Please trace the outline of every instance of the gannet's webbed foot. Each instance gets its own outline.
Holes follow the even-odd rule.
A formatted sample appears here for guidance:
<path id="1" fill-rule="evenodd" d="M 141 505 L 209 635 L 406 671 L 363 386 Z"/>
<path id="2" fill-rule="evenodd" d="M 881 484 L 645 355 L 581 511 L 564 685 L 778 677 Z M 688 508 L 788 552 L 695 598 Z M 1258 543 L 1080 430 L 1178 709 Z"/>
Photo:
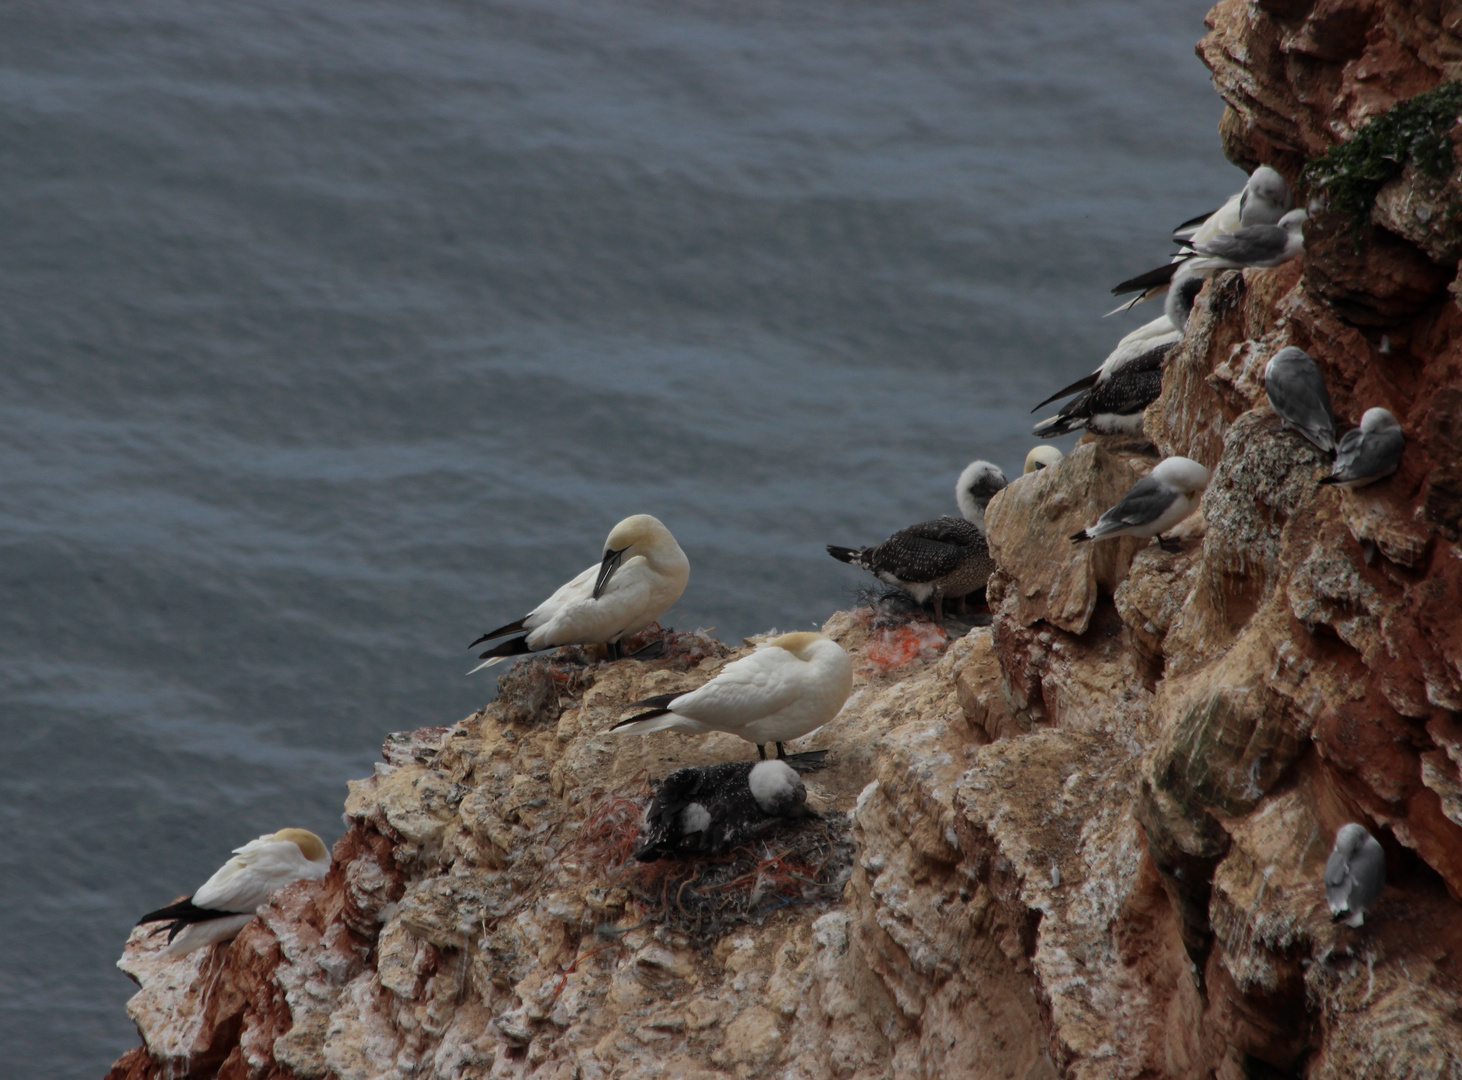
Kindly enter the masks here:
<path id="1" fill-rule="evenodd" d="M 1177 552 L 1181 551 L 1181 540 L 1174 538 L 1165 538 L 1160 535 L 1156 537 L 1159 547 L 1163 550 L 1169 552 Z"/>
<path id="2" fill-rule="evenodd" d="M 606 644 L 607 658 L 610 661 L 617 661 L 623 658 L 623 648 L 620 642 L 617 640 Z"/>
<path id="3" fill-rule="evenodd" d="M 784 746 L 782 742 L 776 742 L 775 744 L 777 752 L 777 759 L 784 759 L 787 757 Z"/>
<path id="4" fill-rule="evenodd" d="M 763 744 L 756 744 L 760 760 L 767 761 L 767 756 Z"/>
<path id="5" fill-rule="evenodd" d="M 629 658 L 640 661 L 645 661 L 657 659 L 663 654 L 665 642 L 663 638 L 653 641 L 628 654 Z"/>

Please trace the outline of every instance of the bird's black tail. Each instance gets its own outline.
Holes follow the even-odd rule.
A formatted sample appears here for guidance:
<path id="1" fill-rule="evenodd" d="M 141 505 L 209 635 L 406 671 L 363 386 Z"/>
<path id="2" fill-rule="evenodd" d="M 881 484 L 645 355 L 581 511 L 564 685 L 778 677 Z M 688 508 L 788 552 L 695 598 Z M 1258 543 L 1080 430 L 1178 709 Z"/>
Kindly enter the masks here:
<path id="1" fill-rule="evenodd" d="M 204 908 L 194 905 L 190 896 L 167 906 L 148 913 L 137 921 L 137 926 L 157 922 L 168 922 L 168 939 L 169 944 L 186 926 L 220 918 L 234 916 L 243 913 Z"/>
<path id="2" fill-rule="evenodd" d="M 830 544 L 825 546 L 827 551 L 834 558 L 846 563 L 857 565 L 864 549 L 853 548 Z"/>
<path id="3" fill-rule="evenodd" d="M 1091 539 L 1086 529 L 1072 535 L 1070 539 L 1077 542 L 1089 540 Z"/>
<path id="4" fill-rule="evenodd" d="M 469 649 L 474 648 L 481 643 L 506 634 L 516 633 L 522 631 L 526 617 L 484 634 L 470 644 Z"/>
<path id="5" fill-rule="evenodd" d="M 1112 288 L 1111 295 L 1118 296 L 1131 292 L 1144 291 L 1152 287 L 1169 283 L 1182 263 L 1178 262 L 1169 262 L 1125 281 Z"/>
<path id="6" fill-rule="evenodd" d="M 1097 382 L 1100 375 L 1100 371 L 1088 375 L 1057 391 L 1030 410 L 1032 414 L 1039 409 L 1057 400 L 1064 398 L 1091 387 Z"/>
<path id="7" fill-rule="evenodd" d="M 534 651 L 526 642 L 526 635 L 502 642 L 479 655 L 478 659 L 485 660 L 495 658 L 508 657 L 530 653 Z"/>
<path id="8" fill-rule="evenodd" d="M 647 708 L 648 711 L 643 712 L 619 722 L 609 730 L 613 730 L 644 720 L 651 719 L 668 713 L 670 704 L 676 699 L 684 695 L 685 691 L 679 691 L 650 697 L 629 704 L 626 708 Z"/>

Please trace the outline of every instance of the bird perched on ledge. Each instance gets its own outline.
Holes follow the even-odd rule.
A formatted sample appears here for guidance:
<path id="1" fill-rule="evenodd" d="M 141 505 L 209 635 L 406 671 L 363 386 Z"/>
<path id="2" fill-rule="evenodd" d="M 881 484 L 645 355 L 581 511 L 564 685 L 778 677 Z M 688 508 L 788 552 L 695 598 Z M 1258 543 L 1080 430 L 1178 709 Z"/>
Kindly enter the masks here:
<path id="1" fill-rule="evenodd" d="M 1345 921 L 1349 926 L 1358 927 L 1364 923 L 1364 910 L 1380 896 L 1385 884 L 1385 861 L 1384 850 L 1376 839 L 1359 823 L 1347 823 L 1338 830 L 1334 845 L 1325 865 L 1324 883 L 1327 902 L 1334 922 Z"/>
<path id="2" fill-rule="evenodd" d="M 963 470 L 956 487 L 956 501 L 964 518 L 948 516 L 921 522 L 896 532 L 882 543 L 861 549 L 827 544 L 827 552 L 838 560 L 861 567 L 888 584 L 901 588 L 921 604 L 932 599 L 936 623 L 942 623 L 944 600 L 962 597 L 984 586 L 995 567 L 984 531 L 984 512 L 993 496 L 1008 483 L 1001 469 L 986 461 L 976 460 Z"/>
<path id="3" fill-rule="evenodd" d="M 806 788 L 798 774 L 823 768 L 826 750 L 769 760 L 733 762 L 675 770 L 661 783 L 648 809 L 641 832 L 642 846 L 634 853 L 637 860 L 649 862 L 663 857 L 716 854 L 741 845 L 783 820 L 819 817 L 806 804 Z"/>
<path id="4" fill-rule="evenodd" d="M 473 672 L 514 656 L 571 644 L 608 644 L 611 660 L 622 656 L 619 640 L 649 626 L 681 596 L 689 578 L 689 561 L 667 528 L 654 516 L 642 514 L 625 518 L 612 529 L 605 542 L 601 561 L 587 568 L 524 617 L 480 636 L 470 647 L 510 634 L 517 635 L 478 655 L 483 662 Z"/>
<path id="5" fill-rule="evenodd" d="M 1151 472 L 1127 491 L 1115 506 L 1103 513 L 1096 524 L 1071 536 L 1073 542 L 1122 536 L 1157 537 L 1160 546 L 1169 549 L 1161 535 L 1193 513 L 1201 502 L 1201 491 L 1208 485 L 1210 474 L 1206 468 L 1189 458 L 1176 456 L 1163 459 Z"/>
<path id="6" fill-rule="evenodd" d="M 260 837 L 235 850 L 234 855 L 191 896 L 142 916 L 137 925 L 163 921 L 169 936 L 164 956 L 177 957 L 210 944 L 231 940 L 247 924 L 271 893 L 297 880 L 323 880 L 331 866 L 330 854 L 319 837 L 305 829 L 288 828 Z"/>
<path id="7" fill-rule="evenodd" d="M 1398 470 L 1405 445 L 1404 435 L 1395 417 L 1386 408 L 1369 408 L 1363 415 L 1360 428 L 1347 432 L 1340 441 L 1332 474 L 1322 479 L 1320 484 L 1333 484 L 1349 488 L 1363 487 L 1393 474 Z"/>
<path id="8" fill-rule="evenodd" d="M 1298 347 L 1289 346 L 1277 351 L 1265 366 L 1265 389 L 1268 400 L 1281 419 L 1283 427 L 1293 429 L 1324 453 L 1332 456 L 1336 449 L 1336 421 L 1324 377 L 1314 359 Z"/>
<path id="9" fill-rule="evenodd" d="M 754 652 L 725 666 L 712 680 L 693 691 L 654 696 L 630 705 L 649 709 L 617 724 L 610 730 L 621 735 L 669 730 L 699 733 L 715 730 L 731 733 L 757 745 L 759 756 L 766 759 L 765 743 L 775 743 L 779 759 L 786 756 L 783 743 L 813 731 L 835 717 L 852 691 L 852 664 L 846 652 L 835 641 L 817 632 L 787 633 L 758 644 Z"/>

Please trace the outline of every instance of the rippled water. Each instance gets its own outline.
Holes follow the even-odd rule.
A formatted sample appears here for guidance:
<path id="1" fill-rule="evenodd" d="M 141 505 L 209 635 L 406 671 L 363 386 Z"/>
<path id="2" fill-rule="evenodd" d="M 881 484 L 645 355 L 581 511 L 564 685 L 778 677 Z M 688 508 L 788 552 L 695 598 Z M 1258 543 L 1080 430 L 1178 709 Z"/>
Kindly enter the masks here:
<path id="1" fill-rule="evenodd" d="M 1217 149 L 1218 103 L 1193 52 L 1205 6 L 1160 0 L 1047 4 L 483 2 L 67 3 L 0 5 L 0 696 L 4 726 L 0 1042 L 17 1077 L 95 1076 L 136 1037 L 122 1010 L 132 985 L 112 966 L 135 915 L 194 887 L 241 841 L 290 823 L 336 838 L 346 778 L 367 774 L 385 732 L 459 719 L 492 694 L 491 676 L 466 677 L 469 639 L 522 612 L 596 557 L 609 526 L 632 511 L 660 515 L 692 558 L 692 583 L 668 621 L 734 636 L 820 623 L 861 580 L 822 552 L 950 509 L 958 469 L 976 455 L 1019 469 L 1034 400 L 1095 364 L 1137 317 L 1100 322 L 1108 284 L 1162 255 L 1164 230 L 1239 186 Z"/>

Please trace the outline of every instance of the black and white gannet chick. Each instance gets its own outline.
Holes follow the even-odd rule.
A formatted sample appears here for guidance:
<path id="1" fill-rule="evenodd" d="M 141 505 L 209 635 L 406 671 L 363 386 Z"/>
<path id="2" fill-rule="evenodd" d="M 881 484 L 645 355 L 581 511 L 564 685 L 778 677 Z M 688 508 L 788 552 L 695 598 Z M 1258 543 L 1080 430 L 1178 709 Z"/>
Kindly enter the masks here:
<path id="1" fill-rule="evenodd" d="M 602 558 L 560 588 L 524 617 L 476 638 L 469 648 L 505 635 L 520 634 L 485 651 L 478 658 L 484 661 L 473 672 L 514 656 L 572 644 L 607 644 L 611 660 L 621 658 L 620 639 L 646 628 L 677 601 L 689 581 L 689 561 L 669 530 L 655 516 L 640 514 L 626 518 L 613 527 L 604 544 Z"/>
<path id="2" fill-rule="evenodd" d="M 717 854 L 742 845 L 783 820 L 819 817 L 806 803 L 806 788 L 798 773 L 822 768 L 826 750 L 779 759 L 733 762 L 675 770 L 660 784 L 646 813 L 635 858 L 647 862 L 667 857 Z"/>
<path id="3" fill-rule="evenodd" d="M 621 734 L 649 733 L 664 730 L 678 730 L 690 733 L 724 731 L 756 744 L 760 757 L 766 758 L 764 744 L 775 743 L 779 759 L 786 756 L 783 743 L 812 732 L 835 717 L 851 693 L 853 675 L 850 658 L 839 644 L 818 632 L 794 632 L 759 643 L 752 653 L 725 666 L 712 680 L 693 691 L 658 695 L 630 705 L 650 709 L 618 723 L 609 730 Z"/>
<path id="4" fill-rule="evenodd" d="M 1361 824 L 1347 823 L 1338 830 L 1334 845 L 1325 865 L 1324 880 L 1326 899 L 1334 922 L 1344 921 L 1351 927 L 1360 927 L 1364 921 L 1364 910 L 1380 896 L 1385 884 L 1385 859 L 1383 847 Z"/>
<path id="5" fill-rule="evenodd" d="M 1163 459 L 1149 474 L 1127 491 L 1115 506 L 1103 513 L 1096 524 L 1071 536 L 1073 542 L 1123 536 L 1156 537 L 1160 546 L 1170 551 L 1161 535 L 1192 514 L 1199 506 L 1202 492 L 1210 480 L 1209 471 L 1198 463 L 1185 457 L 1174 456 Z"/>
<path id="6" fill-rule="evenodd" d="M 838 560 L 867 570 L 886 583 L 906 591 L 919 604 L 932 601 L 936 623 L 943 623 L 943 600 L 961 598 L 984 586 L 995 567 L 984 530 L 984 512 L 993 496 L 1008 483 L 1001 469 L 989 462 L 977 459 L 964 469 L 956 485 L 956 501 L 964 518 L 948 516 L 921 522 L 896 532 L 878 545 L 861 548 L 827 545 L 827 552 Z"/>
<path id="7" fill-rule="evenodd" d="M 1282 176 L 1269 166 L 1260 166 L 1250 176 L 1243 189 L 1232 196 L 1218 209 L 1185 222 L 1173 231 L 1173 237 L 1188 246 L 1207 243 L 1220 236 L 1234 233 L 1247 226 L 1277 224 L 1292 207 L 1292 195 Z M 1139 296 L 1106 313 L 1110 315 L 1134 307 L 1165 292 L 1180 265 L 1193 256 L 1190 250 L 1175 254 L 1168 263 L 1123 282 L 1112 289 L 1112 294 L 1118 296 L 1137 291 Z"/>
<path id="8" fill-rule="evenodd" d="M 1206 279 L 1184 269 L 1174 278 L 1165 303 L 1164 314 L 1124 336 L 1100 368 L 1042 401 L 1036 409 L 1072 392 L 1082 390 L 1055 415 L 1036 424 L 1032 434 L 1041 438 L 1061 436 L 1083 428 L 1104 435 L 1135 435 L 1142 432 L 1143 411 L 1161 394 L 1163 362 L 1171 350 L 1181 341 L 1196 298 Z"/>
<path id="9" fill-rule="evenodd" d="M 332 865 L 329 852 L 319 837 L 305 829 L 288 828 L 260 837 L 235 850 L 232 857 L 191 896 L 142 916 L 137 925 L 165 921 L 169 944 L 162 954 L 174 958 L 213 943 L 229 941 L 237 935 L 273 892 L 297 880 L 322 880 Z"/>
<path id="10" fill-rule="evenodd" d="M 1303 228 L 1308 216 L 1303 208 L 1288 211 L 1277 224 L 1245 226 L 1234 233 L 1218 235 L 1204 242 L 1190 244 L 1197 255 L 1185 264 L 1192 272 L 1212 272 L 1225 269 L 1272 268 L 1298 257 L 1304 250 Z"/>
<path id="11" fill-rule="evenodd" d="M 1061 460 L 1063 456 L 1059 449 L 1048 444 L 1041 444 L 1031 449 L 1028 453 L 1025 460 L 1022 475 L 1028 475 L 1053 465 Z"/>
<path id="12" fill-rule="evenodd" d="M 1276 352 L 1265 367 L 1265 389 L 1268 400 L 1281 419 L 1283 427 L 1294 429 L 1324 453 L 1333 455 L 1336 449 L 1336 421 L 1324 377 L 1314 359 L 1298 347 L 1288 346 Z"/>
<path id="13" fill-rule="evenodd" d="M 1320 484 L 1334 484 L 1349 488 L 1366 486 L 1393 474 L 1398 470 L 1405 446 L 1405 437 L 1395 417 L 1387 409 L 1376 407 L 1367 410 L 1363 415 L 1360 427 L 1345 434 L 1340 440 L 1332 474 L 1322 479 Z"/>

